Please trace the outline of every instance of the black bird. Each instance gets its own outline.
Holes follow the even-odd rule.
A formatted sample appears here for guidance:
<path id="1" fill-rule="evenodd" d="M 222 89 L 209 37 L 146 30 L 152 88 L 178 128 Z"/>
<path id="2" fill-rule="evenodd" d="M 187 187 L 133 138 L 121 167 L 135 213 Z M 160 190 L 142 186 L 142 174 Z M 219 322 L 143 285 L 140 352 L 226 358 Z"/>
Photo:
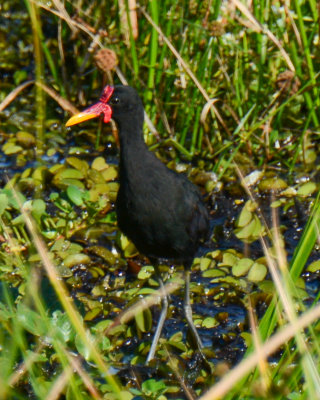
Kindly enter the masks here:
<path id="1" fill-rule="evenodd" d="M 190 301 L 189 285 L 190 279 L 190 268 L 199 245 L 207 237 L 209 228 L 209 220 L 208 213 L 197 187 L 184 176 L 169 169 L 148 149 L 144 141 L 143 134 L 144 110 L 142 102 L 135 89 L 128 86 L 105 86 L 99 102 L 95 104 L 69 119 L 66 126 L 74 125 L 86 120 L 102 115 L 105 123 L 109 122 L 111 118 L 117 123 L 118 127 L 120 143 L 120 165 L 119 169 L 120 185 L 116 203 L 116 209 L 118 224 L 122 232 L 129 237 L 139 251 L 148 257 L 154 265 L 160 287 L 163 291 L 162 310 L 160 318 L 147 359 L 147 363 L 154 358 L 157 345 L 167 313 L 168 302 L 158 270 L 159 259 L 167 259 L 176 261 L 184 265 L 185 277 L 185 289 L 184 308 L 186 319 L 194 339 L 201 354 L 203 345 L 193 322 Z"/>

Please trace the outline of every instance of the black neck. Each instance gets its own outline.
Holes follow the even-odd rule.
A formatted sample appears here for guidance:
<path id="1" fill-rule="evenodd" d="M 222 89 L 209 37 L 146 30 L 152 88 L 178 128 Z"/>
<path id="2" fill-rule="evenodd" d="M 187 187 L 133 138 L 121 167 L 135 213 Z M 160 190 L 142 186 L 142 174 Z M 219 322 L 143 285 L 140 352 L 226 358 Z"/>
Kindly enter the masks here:
<path id="1" fill-rule="evenodd" d="M 147 147 L 144 141 L 143 134 L 143 114 L 138 112 L 117 121 L 119 131 L 120 147 L 120 174 L 128 174 L 135 168 L 139 161 L 144 159 L 144 152 L 146 151 Z"/>

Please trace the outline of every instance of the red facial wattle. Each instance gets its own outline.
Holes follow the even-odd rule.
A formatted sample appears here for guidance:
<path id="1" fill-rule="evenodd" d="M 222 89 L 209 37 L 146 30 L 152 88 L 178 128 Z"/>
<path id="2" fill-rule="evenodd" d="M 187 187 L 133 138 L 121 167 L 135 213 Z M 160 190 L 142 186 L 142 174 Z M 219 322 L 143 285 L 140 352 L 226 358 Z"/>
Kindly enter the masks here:
<path id="1" fill-rule="evenodd" d="M 67 127 L 78 124 L 82 122 L 90 119 L 100 117 L 103 113 L 103 119 L 104 123 L 108 123 L 112 116 L 112 109 L 107 103 L 112 95 L 114 90 L 114 88 L 108 85 L 104 89 L 100 98 L 98 102 L 87 108 L 78 114 L 74 115 L 67 121 L 66 125 Z"/>

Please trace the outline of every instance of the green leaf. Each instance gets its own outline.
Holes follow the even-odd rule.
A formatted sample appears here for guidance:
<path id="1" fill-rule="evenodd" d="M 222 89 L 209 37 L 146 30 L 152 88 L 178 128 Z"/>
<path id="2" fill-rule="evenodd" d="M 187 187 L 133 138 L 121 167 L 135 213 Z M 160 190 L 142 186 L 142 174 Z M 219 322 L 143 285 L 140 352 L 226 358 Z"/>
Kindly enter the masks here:
<path id="1" fill-rule="evenodd" d="M 88 346 L 82 341 L 81 337 L 77 334 L 75 337 L 75 344 L 78 351 L 84 358 L 84 359 L 88 361 L 90 358 L 90 350 Z"/>
<path id="2" fill-rule="evenodd" d="M 112 180 L 116 179 L 118 175 L 118 171 L 117 170 L 114 166 L 110 166 L 110 167 L 102 171 L 101 172 L 102 175 L 106 182 L 112 181 Z"/>
<path id="3" fill-rule="evenodd" d="M 243 228 L 239 230 L 236 231 L 236 236 L 240 239 L 246 239 L 250 238 L 250 237 L 254 231 L 256 227 L 256 225 L 255 220 L 251 220 L 251 222 Z"/>
<path id="4" fill-rule="evenodd" d="M 84 175 L 86 175 L 89 168 L 89 166 L 87 162 L 76 157 L 68 157 L 66 160 L 66 161 L 69 165 L 75 169 L 79 170 Z"/>
<path id="5" fill-rule="evenodd" d="M 91 260 L 89 256 L 85 254 L 79 253 L 77 254 L 73 254 L 69 255 L 65 258 L 63 262 L 66 267 L 70 268 L 76 265 L 83 264 L 87 264 L 91 262 Z"/>
<path id="6" fill-rule="evenodd" d="M 142 383 L 141 388 L 142 392 L 147 396 L 153 396 L 157 395 L 158 396 L 164 393 L 167 389 L 167 388 L 166 384 L 162 381 L 157 381 L 154 379 L 148 379 Z"/>
<path id="7" fill-rule="evenodd" d="M 215 268 L 211 269 L 209 269 L 203 272 L 202 275 L 205 278 L 212 278 L 225 276 L 225 272 L 219 269 Z"/>
<path id="8" fill-rule="evenodd" d="M 27 132 L 23 131 L 19 131 L 18 133 L 17 131 L 16 138 L 17 142 L 26 148 L 27 147 L 31 147 L 35 145 L 36 141 L 35 137 L 31 134 Z"/>
<path id="9" fill-rule="evenodd" d="M 152 315 L 150 309 L 148 308 L 142 311 L 140 307 L 137 307 L 137 311 L 135 315 L 135 319 L 138 329 L 142 332 L 148 332 L 151 330 L 152 326 Z"/>
<path id="10" fill-rule="evenodd" d="M 25 224 L 24 216 L 22 214 L 18 216 L 11 221 L 11 224 L 14 226 L 21 225 Z"/>
<path id="11" fill-rule="evenodd" d="M 106 248 L 102 246 L 92 246 L 87 248 L 87 251 L 96 255 L 100 257 L 110 265 L 114 265 L 116 261 L 116 258 L 112 252 Z"/>
<path id="12" fill-rule="evenodd" d="M 255 262 L 251 259 L 247 258 L 243 258 L 239 260 L 238 260 L 236 264 L 233 265 L 232 270 L 232 274 L 237 277 L 246 275 L 250 268 L 254 263 Z"/>
<path id="13" fill-rule="evenodd" d="M 41 199 L 37 199 L 32 201 L 32 212 L 31 210 L 32 215 L 38 223 L 40 223 L 40 219 L 46 212 L 46 203 Z"/>
<path id="14" fill-rule="evenodd" d="M 138 274 L 138 279 L 144 280 L 150 278 L 154 272 L 154 267 L 150 265 L 147 265 L 142 267 Z"/>
<path id="15" fill-rule="evenodd" d="M 47 327 L 43 319 L 40 315 L 23 304 L 19 303 L 17 307 L 17 316 L 18 320 L 25 330 L 31 333 L 36 336 L 43 336 L 47 334 Z"/>
<path id="16" fill-rule="evenodd" d="M 22 151 L 24 149 L 20 146 L 14 144 L 14 143 L 6 142 L 2 147 L 3 152 L 7 155 L 17 154 L 18 153 Z"/>
<path id="17" fill-rule="evenodd" d="M 57 330 L 57 334 L 59 335 L 61 340 L 65 343 L 67 343 L 73 339 L 75 335 L 75 332 L 70 322 L 69 318 L 67 314 L 62 312 L 59 310 L 53 312 L 52 316 L 52 320 L 53 324 Z"/>
<path id="18" fill-rule="evenodd" d="M 286 189 L 288 185 L 287 184 L 284 180 L 275 176 L 276 177 L 270 177 L 262 180 L 259 184 L 259 189 L 262 191 L 277 191 Z"/>
<path id="19" fill-rule="evenodd" d="M 14 194 L 13 190 L 5 189 L 1 191 L 8 196 L 9 204 L 11 206 L 17 210 L 19 210 L 20 212 L 21 207 L 26 201 L 26 197 L 22 194 L 19 192 L 15 192 Z"/>
<path id="20" fill-rule="evenodd" d="M 70 200 L 76 205 L 79 206 L 83 205 L 83 192 L 76 186 L 71 185 L 67 187 L 67 195 Z"/>
<path id="21" fill-rule="evenodd" d="M 211 317 L 209 317 L 205 318 L 202 322 L 202 327 L 207 328 L 209 329 L 214 327 L 220 324 L 218 322 L 215 318 Z"/>
<path id="22" fill-rule="evenodd" d="M 252 218 L 252 213 L 245 207 L 244 207 L 241 212 L 240 214 L 237 222 L 236 225 L 241 228 L 246 226 L 247 225 L 248 225 Z"/>
<path id="23" fill-rule="evenodd" d="M 108 168 L 108 165 L 103 157 L 96 157 L 92 163 L 91 168 L 96 170 L 98 171 L 102 171 L 107 168 Z"/>
<path id="24" fill-rule="evenodd" d="M 297 194 L 299 196 L 306 197 L 311 195 L 317 188 L 316 184 L 313 182 L 308 182 L 304 184 L 298 189 Z"/>
<path id="25" fill-rule="evenodd" d="M 57 173 L 54 178 L 55 180 L 72 179 L 80 180 L 84 178 L 84 176 L 82 172 L 78 170 L 72 168 L 68 168 L 63 170 L 62 171 Z"/>
<path id="26" fill-rule="evenodd" d="M 3 213 L 7 207 L 9 203 L 9 201 L 8 197 L 5 193 L 1 193 L 0 196 L 0 215 L 1 217 Z"/>
<path id="27" fill-rule="evenodd" d="M 85 314 L 84 321 L 90 321 L 97 317 L 102 311 L 102 308 L 100 307 L 96 307 L 90 310 Z"/>
<path id="28" fill-rule="evenodd" d="M 220 266 L 224 266 L 224 265 L 228 266 L 232 266 L 237 262 L 239 258 L 230 252 L 228 251 L 223 254 L 222 264 L 221 262 L 219 265 Z"/>
<path id="29" fill-rule="evenodd" d="M 265 279 L 266 276 L 268 271 L 266 266 L 262 264 L 255 262 L 257 263 L 254 263 L 249 272 L 247 277 L 248 279 L 249 280 L 253 282 L 259 282 Z"/>
<path id="30" fill-rule="evenodd" d="M 209 268 L 210 265 L 213 260 L 209 258 L 205 257 L 202 257 L 200 260 L 200 270 L 203 271 L 204 271 Z"/>
<path id="31" fill-rule="evenodd" d="M 320 270 L 320 260 L 317 260 L 308 265 L 307 270 L 308 271 L 314 273 L 312 272 L 316 272 Z"/>

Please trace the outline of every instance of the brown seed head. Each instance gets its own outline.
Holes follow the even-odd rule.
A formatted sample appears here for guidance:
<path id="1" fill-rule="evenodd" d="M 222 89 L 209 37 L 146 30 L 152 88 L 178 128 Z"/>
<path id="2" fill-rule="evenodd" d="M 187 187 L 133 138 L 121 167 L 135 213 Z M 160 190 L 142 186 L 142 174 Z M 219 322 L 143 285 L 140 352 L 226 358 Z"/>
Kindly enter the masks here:
<path id="1" fill-rule="evenodd" d="M 118 60 L 116 54 L 113 50 L 105 48 L 103 48 L 96 52 L 94 59 L 96 64 L 99 69 L 105 72 L 110 71 L 115 68 L 118 63 Z"/>

